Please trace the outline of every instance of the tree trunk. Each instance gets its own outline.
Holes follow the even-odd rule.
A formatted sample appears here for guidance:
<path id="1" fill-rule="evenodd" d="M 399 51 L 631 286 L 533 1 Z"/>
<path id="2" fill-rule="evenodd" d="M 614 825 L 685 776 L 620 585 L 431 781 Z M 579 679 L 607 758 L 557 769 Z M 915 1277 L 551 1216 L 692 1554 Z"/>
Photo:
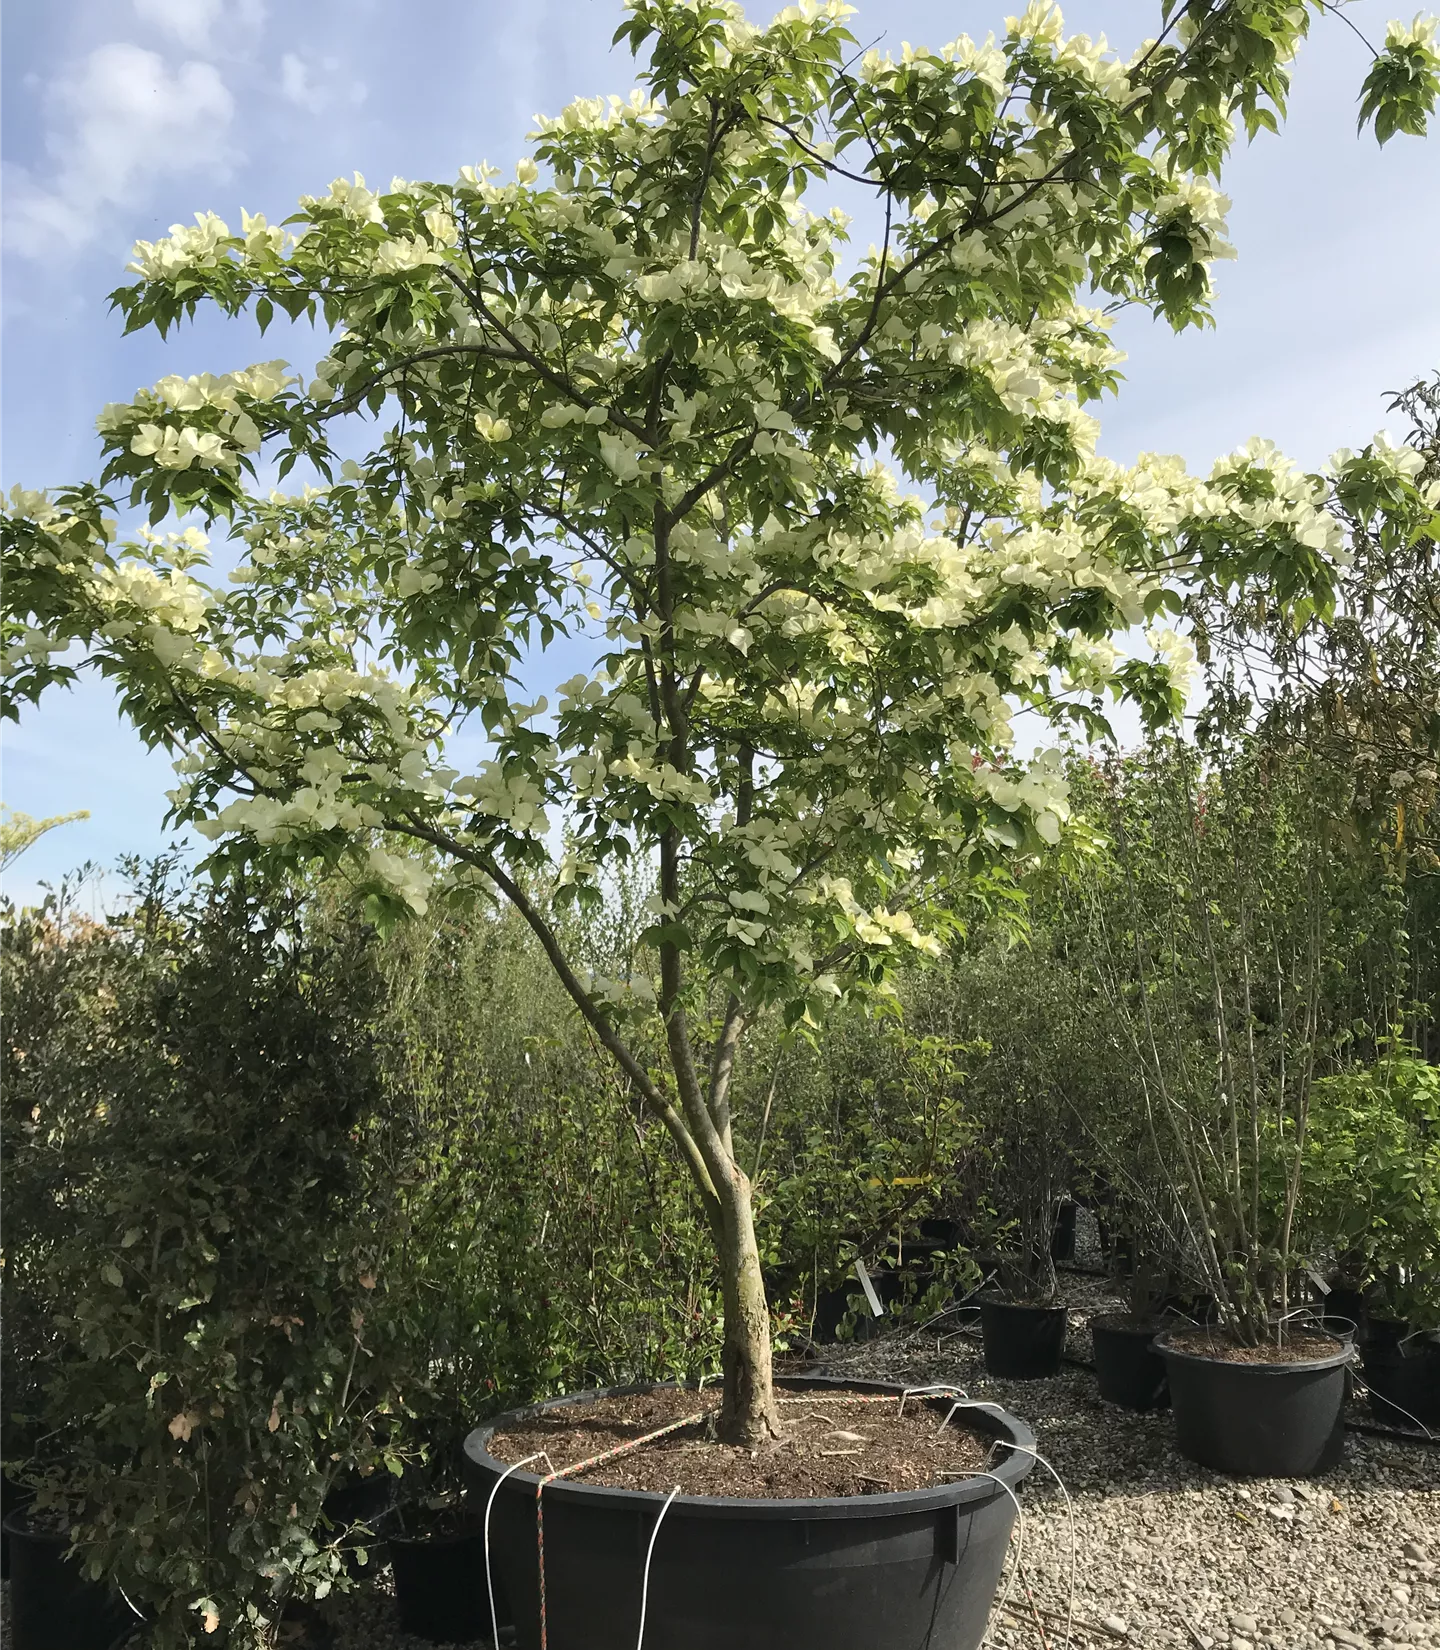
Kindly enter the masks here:
<path id="1" fill-rule="evenodd" d="M 755 1236 L 749 1180 L 736 1165 L 720 1189 L 721 1210 L 720 1254 L 724 1313 L 724 1341 L 722 1357 L 724 1396 L 718 1430 L 721 1442 L 754 1449 L 780 1437 L 780 1423 L 773 1390 L 770 1319 Z"/>

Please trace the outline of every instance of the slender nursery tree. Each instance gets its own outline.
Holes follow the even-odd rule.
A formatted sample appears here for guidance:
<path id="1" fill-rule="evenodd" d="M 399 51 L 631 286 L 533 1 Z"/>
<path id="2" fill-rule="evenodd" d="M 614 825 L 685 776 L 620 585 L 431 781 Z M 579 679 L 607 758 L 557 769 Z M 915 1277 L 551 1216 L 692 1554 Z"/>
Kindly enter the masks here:
<path id="1" fill-rule="evenodd" d="M 1106 705 L 1124 696 L 1157 724 L 1182 706 L 1187 646 L 1161 624 L 1195 582 L 1311 612 L 1329 602 L 1347 498 L 1382 497 L 1393 516 L 1426 512 L 1383 443 L 1312 476 L 1255 442 L 1193 479 L 1176 458 L 1146 456 L 1131 470 L 1097 457 L 1089 404 L 1118 383 L 1109 312 L 1136 305 L 1183 327 L 1206 322 L 1212 260 L 1229 255 L 1217 179 L 1238 122 L 1252 135 L 1282 115 L 1291 59 L 1320 0 L 1196 0 L 1166 7 L 1156 36 L 1123 61 L 1036 2 L 997 38 L 889 56 L 857 46 L 842 5 L 805 3 L 758 27 L 728 0 L 633 0 L 616 36 L 645 61 L 630 99 L 580 101 L 541 125 L 514 176 L 468 166 L 453 184 L 336 182 L 280 227 L 246 214 L 238 236 L 211 212 L 134 252 L 136 280 L 113 295 L 128 329 L 169 330 L 203 303 L 268 324 L 277 312 L 324 323 L 334 341 L 308 382 L 280 362 L 162 382 L 99 416 L 105 458 L 99 485 L 13 495 L 6 523 L 11 707 L 91 666 L 111 678 L 143 739 L 176 755 L 173 816 L 214 840 L 216 865 L 341 864 L 381 922 L 451 899 L 508 899 L 534 930 L 572 1000 L 687 1161 L 718 1246 L 725 1310 L 723 1439 L 752 1446 L 777 1433 L 769 1315 L 730 1101 L 745 1031 L 762 1012 L 808 1027 L 836 1000 L 884 990 L 894 956 L 940 950 L 950 898 L 1059 840 L 1068 812 L 1058 757 L 1012 726 L 1103 728 Z M 567 954 L 551 918 L 555 901 L 598 902 L 607 864 L 638 853 L 655 864 L 650 977 L 592 978 Z M 1393 29 L 1368 74 L 1365 109 L 1381 136 L 1423 129 L 1440 67 L 1431 23 Z M 874 213 L 876 245 L 850 257 L 840 198 Z M 228 579 L 205 582 L 207 532 L 221 531 Z M 117 538 L 119 509 L 144 507 L 150 526 Z M 1148 624 L 1153 648 L 1120 650 L 1115 639 Z M 646 1060 L 648 1021 L 669 1058 Z M 553 706 L 534 688 L 566 673 Z"/>

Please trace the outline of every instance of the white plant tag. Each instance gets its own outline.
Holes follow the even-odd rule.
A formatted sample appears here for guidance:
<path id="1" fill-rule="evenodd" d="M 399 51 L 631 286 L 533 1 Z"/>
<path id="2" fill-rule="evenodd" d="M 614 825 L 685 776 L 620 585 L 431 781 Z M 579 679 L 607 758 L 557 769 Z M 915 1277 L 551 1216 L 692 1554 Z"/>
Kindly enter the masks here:
<path id="1" fill-rule="evenodd" d="M 1307 1268 L 1307 1276 L 1322 1296 L 1327 1296 L 1331 1291 L 1329 1286 L 1314 1268 Z"/>
<path id="2" fill-rule="evenodd" d="M 857 1258 L 854 1265 L 855 1272 L 861 1283 L 874 1316 L 878 1317 L 884 1315 L 884 1309 L 879 1299 L 869 1274 L 862 1260 Z"/>

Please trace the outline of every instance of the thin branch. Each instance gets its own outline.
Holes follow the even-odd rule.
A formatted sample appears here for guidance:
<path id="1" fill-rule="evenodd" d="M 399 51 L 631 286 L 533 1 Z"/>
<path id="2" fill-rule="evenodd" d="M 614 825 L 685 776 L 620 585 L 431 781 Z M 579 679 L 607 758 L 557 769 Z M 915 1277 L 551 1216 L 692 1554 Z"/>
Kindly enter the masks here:
<path id="1" fill-rule="evenodd" d="M 456 841 L 453 837 L 411 816 L 393 823 L 396 830 L 431 844 L 450 856 L 476 867 L 496 883 L 538 938 L 561 983 L 597 1037 L 618 1062 L 649 1107 L 669 1131 L 684 1155 L 698 1186 L 711 1225 L 719 1219 L 719 1203 L 710 1171 L 689 1129 L 579 981 L 552 928 L 521 888 L 491 857 Z"/>

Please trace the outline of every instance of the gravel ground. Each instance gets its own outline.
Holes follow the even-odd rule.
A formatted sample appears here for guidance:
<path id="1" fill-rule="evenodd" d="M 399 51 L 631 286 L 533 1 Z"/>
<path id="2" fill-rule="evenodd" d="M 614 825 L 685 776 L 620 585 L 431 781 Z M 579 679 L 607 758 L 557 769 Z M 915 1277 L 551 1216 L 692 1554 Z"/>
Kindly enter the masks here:
<path id="1" fill-rule="evenodd" d="M 1169 1414 L 1134 1415 L 1101 1403 L 1090 1372 L 1071 1368 L 1055 1380 L 997 1381 L 983 1374 L 977 1339 L 916 1334 L 856 1347 L 826 1358 L 825 1372 L 959 1385 L 971 1396 L 996 1401 L 1032 1425 L 1040 1452 L 1054 1465 L 1073 1497 L 1076 1533 L 1075 1642 L 1089 1646 L 1126 1643 L 1228 1650 L 1373 1650 L 1440 1644 L 1440 1450 L 1348 1433 L 1345 1459 L 1336 1471 L 1309 1481 L 1233 1481 L 1187 1462 L 1175 1452 Z M 999 1644 L 1036 1646 L 1043 1638 L 1023 1595 L 1027 1580 L 1048 1645 L 1063 1640 L 1070 1574 L 1070 1525 L 1062 1495 L 1038 1464 L 1020 1494 L 1025 1515 L 1022 1579 L 991 1635 Z M 1068 1351 L 1089 1358 L 1084 1321 L 1091 1311 L 1121 1307 L 1100 1285 L 1067 1277 L 1073 1324 Z"/>
<path id="2" fill-rule="evenodd" d="M 1090 1372 L 1072 1368 L 1053 1380 L 1018 1382 L 993 1381 L 982 1372 L 978 1341 L 943 1324 L 855 1346 L 827 1349 L 822 1372 L 961 1386 L 970 1396 L 997 1401 L 1033 1426 L 1041 1453 L 1057 1468 L 1073 1499 L 1077 1549 L 1072 1643 L 1076 1650 L 1117 1650 L 1120 1645 L 1235 1650 L 1440 1650 L 1440 1449 L 1349 1434 L 1342 1466 L 1322 1478 L 1295 1482 L 1230 1480 L 1193 1465 L 1174 1451 L 1169 1414 L 1133 1415 L 1100 1402 Z M 1064 1642 L 1071 1559 L 1070 1525 L 1063 1496 L 1038 1465 L 1020 1493 L 1025 1515 L 1022 1567 L 1006 1608 L 992 1619 L 991 1645 L 1056 1650 Z M 401 1634 L 384 1581 L 321 1606 L 333 1650 L 423 1650 L 423 1642 Z M 1102 1281 L 1066 1274 L 1064 1291 L 1072 1308 L 1071 1355 L 1088 1358 L 1087 1316 L 1123 1306 Z M 306 1635 L 289 1640 L 294 1646 L 321 1642 Z"/>

